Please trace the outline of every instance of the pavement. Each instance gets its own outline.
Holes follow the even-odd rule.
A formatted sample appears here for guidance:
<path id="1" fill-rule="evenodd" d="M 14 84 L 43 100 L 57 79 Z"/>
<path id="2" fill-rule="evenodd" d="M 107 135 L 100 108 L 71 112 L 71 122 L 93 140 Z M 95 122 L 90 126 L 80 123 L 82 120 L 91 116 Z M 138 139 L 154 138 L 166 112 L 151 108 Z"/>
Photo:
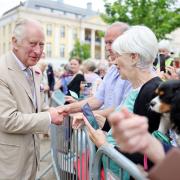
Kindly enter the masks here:
<path id="1" fill-rule="evenodd" d="M 40 156 L 41 158 L 43 154 L 44 155 L 49 149 L 50 151 L 50 138 L 48 137 L 43 137 L 41 134 L 40 140 L 41 138 L 40 151 Z M 41 174 L 46 167 L 48 167 L 48 166 L 51 162 L 51 156 L 49 153 L 48 156 L 40 162 L 40 169 L 37 174 L 37 177 Z M 39 179 L 42 180 L 56 180 L 55 174 L 54 173 L 52 169 L 50 169 L 46 175 L 45 175 L 41 178 Z"/>

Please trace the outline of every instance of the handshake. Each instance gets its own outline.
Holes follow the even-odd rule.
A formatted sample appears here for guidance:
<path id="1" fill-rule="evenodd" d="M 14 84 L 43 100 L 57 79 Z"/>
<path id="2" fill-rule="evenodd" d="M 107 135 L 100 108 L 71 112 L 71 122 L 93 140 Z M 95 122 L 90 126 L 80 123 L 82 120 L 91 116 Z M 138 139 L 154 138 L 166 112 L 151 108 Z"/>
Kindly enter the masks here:
<path id="1" fill-rule="evenodd" d="M 50 114 L 51 118 L 51 122 L 52 124 L 61 125 L 63 123 L 64 119 L 64 117 L 68 115 L 70 110 L 68 107 L 64 106 L 58 106 L 60 107 L 55 107 L 57 108 L 53 107 L 49 108 L 49 111 L 48 111 Z"/>

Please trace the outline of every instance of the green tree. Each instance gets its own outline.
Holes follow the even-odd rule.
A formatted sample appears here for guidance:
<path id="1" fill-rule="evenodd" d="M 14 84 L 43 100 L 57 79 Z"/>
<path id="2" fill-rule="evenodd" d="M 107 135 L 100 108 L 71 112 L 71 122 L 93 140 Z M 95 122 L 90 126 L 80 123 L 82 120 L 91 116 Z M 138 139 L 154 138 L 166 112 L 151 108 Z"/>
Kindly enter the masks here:
<path id="1" fill-rule="evenodd" d="M 155 33 L 158 39 L 161 39 L 165 37 L 165 35 L 169 33 L 175 29 L 180 26 L 180 9 L 178 5 L 177 1 L 173 0 L 117 0 L 113 3 L 111 3 L 107 0 L 103 0 L 105 1 L 105 13 L 101 15 L 105 22 L 110 23 L 117 21 L 125 22 L 131 25 L 136 25 L 138 24 L 145 25 L 152 29 Z"/>
<path id="2" fill-rule="evenodd" d="M 75 40 L 77 41 L 75 42 L 73 50 L 70 52 L 70 56 L 71 58 L 74 57 L 78 57 L 83 60 L 90 58 L 90 45 L 88 44 L 83 43 L 81 44 L 79 40 Z"/>

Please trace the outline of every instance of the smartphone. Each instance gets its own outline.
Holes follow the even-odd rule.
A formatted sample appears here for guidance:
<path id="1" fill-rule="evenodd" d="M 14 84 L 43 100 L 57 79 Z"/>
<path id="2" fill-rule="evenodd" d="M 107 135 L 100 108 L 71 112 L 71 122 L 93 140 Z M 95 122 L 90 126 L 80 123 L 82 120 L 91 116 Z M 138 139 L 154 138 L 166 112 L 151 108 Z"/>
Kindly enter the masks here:
<path id="1" fill-rule="evenodd" d="M 99 129 L 99 126 L 93 113 L 91 109 L 91 108 L 87 102 L 84 106 L 81 107 L 83 108 L 81 108 L 84 115 L 86 117 L 88 121 L 94 129 Z"/>

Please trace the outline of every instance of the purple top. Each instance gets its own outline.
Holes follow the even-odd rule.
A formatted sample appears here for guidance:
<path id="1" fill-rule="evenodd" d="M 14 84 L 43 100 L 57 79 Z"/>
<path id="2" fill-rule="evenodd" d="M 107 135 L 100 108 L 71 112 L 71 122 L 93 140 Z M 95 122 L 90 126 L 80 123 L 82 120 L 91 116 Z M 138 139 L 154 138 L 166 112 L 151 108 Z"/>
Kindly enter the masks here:
<path id="1" fill-rule="evenodd" d="M 99 86 L 95 96 L 98 100 L 102 101 L 103 105 L 103 108 L 114 107 L 116 107 L 120 105 L 122 101 L 126 96 L 131 88 L 131 86 L 130 82 L 126 80 L 122 80 L 120 77 L 119 72 L 116 66 L 114 65 L 112 65 L 107 72 L 103 80 Z"/>

